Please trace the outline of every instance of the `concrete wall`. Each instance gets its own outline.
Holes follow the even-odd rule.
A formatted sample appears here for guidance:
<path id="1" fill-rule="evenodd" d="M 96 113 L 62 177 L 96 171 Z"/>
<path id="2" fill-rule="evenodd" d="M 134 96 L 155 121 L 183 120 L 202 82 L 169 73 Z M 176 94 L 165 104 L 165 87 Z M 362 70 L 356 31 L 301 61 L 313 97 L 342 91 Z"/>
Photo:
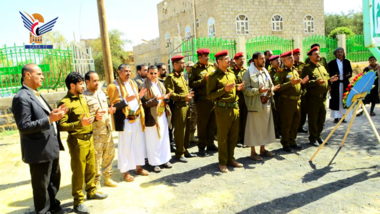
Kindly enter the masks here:
<path id="1" fill-rule="evenodd" d="M 0 132 L 2 132 L 12 130 L 16 130 L 17 128 L 12 111 L 11 112 L 12 101 L 13 97 L 8 97 L 6 98 L 0 98 Z M 59 101 L 68 93 L 66 92 L 54 92 L 52 93 L 42 93 L 42 95 L 47 101 L 52 108 L 56 108 Z"/>

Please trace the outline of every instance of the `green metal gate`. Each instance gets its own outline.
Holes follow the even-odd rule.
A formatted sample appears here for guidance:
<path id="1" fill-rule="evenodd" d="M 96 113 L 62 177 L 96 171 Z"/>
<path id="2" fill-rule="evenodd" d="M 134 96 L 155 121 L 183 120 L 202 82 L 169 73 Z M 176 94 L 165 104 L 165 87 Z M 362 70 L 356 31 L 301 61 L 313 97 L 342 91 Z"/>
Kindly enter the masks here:
<path id="1" fill-rule="evenodd" d="M 337 47 L 337 39 L 330 38 L 322 35 L 314 35 L 303 39 L 303 55 L 304 59 L 308 58 L 307 53 L 310 49 L 311 45 L 318 43 L 320 46 L 320 50 L 321 56 L 325 57 L 327 60 L 327 62 L 335 58 L 333 53 Z"/>
<path id="2" fill-rule="evenodd" d="M 25 64 L 34 63 L 40 67 L 43 73 L 45 78 L 41 89 L 46 91 L 57 90 L 60 88 L 64 89 L 65 87 L 64 81 L 67 74 L 71 72 L 73 60 L 72 52 L 70 49 L 66 50 L 56 49 L 27 49 L 23 46 L 15 46 L 8 47 L 4 45 L 4 47 L 0 49 L 0 97 L 4 97 L 11 96 L 16 93 L 21 87 L 21 69 Z"/>
<path id="3" fill-rule="evenodd" d="M 346 43 L 347 51 L 346 49 L 347 56 L 346 58 L 350 60 L 352 62 L 360 62 L 367 61 L 370 56 L 372 56 L 372 54 L 364 45 L 364 36 L 362 35 L 356 35 L 354 36 L 349 37 L 351 38 L 347 38 Z"/>
<path id="4" fill-rule="evenodd" d="M 275 55 L 279 55 L 283 52 L 288 51 L 290 51 L 294 49 L 293 44 L 293 40 L 291 39 L 286 39 L 278 37 L 272 36 L 261 36 L 248 40 L 246 43 L 246 57 L 247 59 L 251 59 L 253 54 L 254 53 L 258 51 L 260 52 L 264 52 L 266 50 L 272 50 L 273 54 Z"/>

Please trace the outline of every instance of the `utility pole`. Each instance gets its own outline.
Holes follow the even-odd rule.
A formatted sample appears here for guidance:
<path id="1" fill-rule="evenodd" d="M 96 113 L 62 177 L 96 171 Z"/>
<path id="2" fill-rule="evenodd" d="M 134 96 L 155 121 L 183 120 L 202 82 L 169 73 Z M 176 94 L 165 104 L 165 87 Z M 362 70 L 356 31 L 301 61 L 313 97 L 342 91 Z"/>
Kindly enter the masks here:
<path id="1" fill-rule="evenodd" d="M 103 59 L 105 74 L 107 85 L 113 82 L 114 80 L 113 72 L 112 59 L 110 49 L 110 45 L 109 41 L 108 32 L 105 9 L 104 0 L 97 0 L 98 12 L 100 29 L 101 39 L 102 41 Z"/>

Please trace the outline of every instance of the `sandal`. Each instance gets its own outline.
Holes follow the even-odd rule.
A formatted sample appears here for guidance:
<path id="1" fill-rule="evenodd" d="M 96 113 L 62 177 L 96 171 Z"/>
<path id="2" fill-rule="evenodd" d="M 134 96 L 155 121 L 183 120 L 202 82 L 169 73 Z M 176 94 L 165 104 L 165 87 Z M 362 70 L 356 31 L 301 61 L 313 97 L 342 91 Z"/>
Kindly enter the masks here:
<path id="1" fill-rule="evenodd" d="M 130 182 L 134 181 L 134 177 L 128 173 L 125 173 L 124 175 L 124 179 L 126 182 Z"/>
<path id="2" fill-rule="evenodd" d="M 262 156 L 267 157 L 271 157 L 275 156 L 275 153 L 271 152 L 267 150 L 266 150 L 262 153 L 259 154 Z"/>
<path id="3" fill-rule="evenodd" d="M 257 154 L 252 155 L 250 156 L 251 158 L 252 159 L 256 161 L 261 161 L 264 159 L 262 157 Z"/>
<path id="4" fill-rule="evenodd" d="M 153 170 L 153 171 L 157 173 L 162 171 L 160 167 L 159 166 L 155 166 Z"/>
<path id="5" fill-rule="evenodd" d="M 169 162 L 168 162 L 164 164 L 164 167 L 167 168 L 172 168 L 172 164 Z"/>
<path id="6" fill-rule="evenodd" d="M 142 168 L 138 168 L 140 169 L 136 170 L 136 174 L 138 175 L 147 176 L 149 175 L 149 172 Z"/>

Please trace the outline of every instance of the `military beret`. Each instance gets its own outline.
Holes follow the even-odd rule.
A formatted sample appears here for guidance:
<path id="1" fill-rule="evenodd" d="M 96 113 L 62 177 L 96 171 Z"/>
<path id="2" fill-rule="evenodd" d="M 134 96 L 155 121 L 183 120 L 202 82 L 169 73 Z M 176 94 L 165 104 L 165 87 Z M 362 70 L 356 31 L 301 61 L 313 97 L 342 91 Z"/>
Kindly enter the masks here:
<path id="1" fill-rule="evenodd" d="M 197 54 L 200 55 L 209 54 L 210 52 L 210 50 L 205 48 L 202 48 L 197 50 Z"/>
<path id="2" fill-rule="evenodd" d="M 184 59 L 184 56 L 180 55 L 175 55 L 177 56 L 173 56 L 171 59 L 172 62 L 174 62 Z"/>
<path id="3" fill-rule="evenodd" d="M 269 60 L 270 61 L 272 61 L 277 59 L 281 56 L 277 55 L 274 55 L 270 57 Z"/>
<path id="4" fill-rule="evenodd" d="M 228 55 L 228 50 L 224 50 L 217 52 L 215 55 L 215 57 L 225 56 Z"/>
<path id="5" fill-rule="evenodd" d="M 319 52 L 319 48 L 320 47 L 316 46 L 312 48 L 307 52 L 308 57 L 309 56 L 313 53 L 313 52 L 318 50 Z"/>
<path id="6" fill-rule="evenodd" d="M 239 58 L 239 57 L 243 57 L 243 52 L 240 52 L 236 53 L 233 59 L 235 60 Z"/>
<path id="7" fill-rule="evenodd" d="M 300 49 L 298 48 L 297 48 L 293 50 L 293 55 L 296 54 L 300 53 Z"/>
<path id="8" fill-rule="evenodd" d="M 288 51 L 283 53 L 279 56 L 283 57 L 286 57 L 292 55 L 292 51 Z"/>

